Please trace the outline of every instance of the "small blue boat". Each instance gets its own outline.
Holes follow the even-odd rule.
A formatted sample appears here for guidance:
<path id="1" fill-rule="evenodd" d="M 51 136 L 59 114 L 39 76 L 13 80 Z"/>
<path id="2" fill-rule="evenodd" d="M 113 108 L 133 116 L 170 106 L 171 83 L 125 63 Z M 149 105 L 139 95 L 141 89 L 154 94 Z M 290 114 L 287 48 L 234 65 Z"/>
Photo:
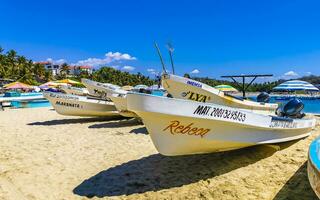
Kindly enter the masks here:
<path id="1" fill-rule="evenodd" d="M 316 139 L 310 144 L 308 158 L 308 176 L 310 184 L 312 188 L 318 197 L 319 199 L 320 197 L 320 137 L 319 137 Z"/>

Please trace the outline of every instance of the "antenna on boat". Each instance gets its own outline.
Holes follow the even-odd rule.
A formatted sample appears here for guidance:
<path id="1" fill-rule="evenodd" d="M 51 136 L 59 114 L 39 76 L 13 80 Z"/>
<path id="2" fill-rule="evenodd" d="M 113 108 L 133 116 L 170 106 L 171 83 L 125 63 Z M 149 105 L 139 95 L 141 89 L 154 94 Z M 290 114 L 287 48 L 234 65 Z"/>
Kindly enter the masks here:
<path id="1" fill-rule="evenodd" d="M 156 42 L 154 43 L 157 50 L 158 55 L 160 58 L 160 59 L 164 73 L 167 74 L 164 63 L 160 50 Z"/>
<path id="2" fill-rule="evenodd" d="M 171 64 L 172 68 L 172 74 L 175 74 L 174 67 L 173 58 L 172 54 L 174 50 L 174 49 L 171 43 L 169 42 L 167 45 L 170 57 Z"/>

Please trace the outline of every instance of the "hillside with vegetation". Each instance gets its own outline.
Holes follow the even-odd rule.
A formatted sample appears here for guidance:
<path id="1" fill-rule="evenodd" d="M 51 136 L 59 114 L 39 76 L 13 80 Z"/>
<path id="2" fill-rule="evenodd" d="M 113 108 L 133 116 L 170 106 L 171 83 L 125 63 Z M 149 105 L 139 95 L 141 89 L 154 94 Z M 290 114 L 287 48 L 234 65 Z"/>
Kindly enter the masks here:
<path id="1" fill-rule="evenodd" d="M 103 67 L 93 73 L 92 75 L 92 79 L 99 82 L 105 82 L 114 84 L 122 86 L 127 85 L 133 85 L 131 86 L 142 84 L 147 85 L 151 85 L 156 84 L 156 81 L 138 72 L 137 74 L 131 74 L 127 72 L 120 71 L 110 67 Z"/>
<path id="2" fill-rule="evenodd" d="M 57 80 L 67 78 L 80 81 L 81 78 L 87 78 L 95 80 L 101 82 L 106 82 L 119 85 L 136 85 L 140 84 L 151 85 L 155 84 L 155 80 L 152 79 L 139 73 L 135 74 L 131 74 L 127 72 L 120 71 L 110 67 L 102 67 L 92 73 L 94 74 L 88 74 L 86 71 L 71 77 L 69 67 L 67 63 L 62 64 L 60 74 L 56 76 L 53 76 L 51 71 L 45 69 L 43 64 L 33 62 L 32 60 L 20 55 L 18 55 L 16 51 L 10 50 L 6 52 L 0 46 L 0 79 L 10 79 L 14 81 L 18 81 L 29 84 L 34 85 L 38 85 L 45 82 L 53 80 Z"/>

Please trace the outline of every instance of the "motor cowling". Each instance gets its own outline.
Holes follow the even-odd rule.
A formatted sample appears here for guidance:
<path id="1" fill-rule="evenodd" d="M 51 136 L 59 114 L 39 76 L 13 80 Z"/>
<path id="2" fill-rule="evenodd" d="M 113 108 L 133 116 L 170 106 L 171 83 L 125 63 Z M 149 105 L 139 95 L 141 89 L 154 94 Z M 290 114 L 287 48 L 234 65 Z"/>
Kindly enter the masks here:
<path id="1" fill-rule="evenodd" d="M 139 91 L 139 93 L 150 94 L 152 94 L 151 90 L 146 89 L 142 88 L 140 88 Z"/>
<path id="2" fill-rule="evenodd" d="M 257 102 L 259 102 L 266 103 L 270 101 L 270 95 L 268 93 L 264 92 L 260 93 L 257 97 Z"/>
<path id="3" fill-rule="evenodd" d="M 278 114 L 281 116 L 286 117 L 297 118 L 301 118 L 305 116 L 305 115 L 302 111 L 304 107 L 304 106 L 303 102 L 299 99 L 293 99 L 291 100 L 285 104 L 281 110 L 282 111 L 278 111 Z"/>

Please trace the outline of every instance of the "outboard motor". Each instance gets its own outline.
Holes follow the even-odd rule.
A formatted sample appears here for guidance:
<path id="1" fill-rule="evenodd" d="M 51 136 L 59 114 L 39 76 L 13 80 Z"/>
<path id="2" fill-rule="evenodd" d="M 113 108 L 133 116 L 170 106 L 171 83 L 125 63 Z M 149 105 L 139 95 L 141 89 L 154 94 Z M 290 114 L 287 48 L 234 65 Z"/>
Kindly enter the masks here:
<path id="1" fill-rule="evenodd" d="M 268 94 L 269 93 L 264 92 L 260 93 L 257 97 L 257 102 L 268 103 L 270 100 L 270 95 Z"/>
<path id="2" fill-rule="evenodd" d="M 139 93 L 150 94 L 152 93 L 151 90 L 146 89 L 142 88 L 140 88 L 139 91 Z"/>
<path id="3" fill-rule="evenodd" d="M 293 99 L 291 100 L 285 104 L 281 111 L 279 111 L 278 109 L 277 114 L 283 117 L 300 118 L 304 117 L 305 115 L 305 114 L 301 112 L 303 110 L 304 106 L 303 102 L 299 99 Z"/>

